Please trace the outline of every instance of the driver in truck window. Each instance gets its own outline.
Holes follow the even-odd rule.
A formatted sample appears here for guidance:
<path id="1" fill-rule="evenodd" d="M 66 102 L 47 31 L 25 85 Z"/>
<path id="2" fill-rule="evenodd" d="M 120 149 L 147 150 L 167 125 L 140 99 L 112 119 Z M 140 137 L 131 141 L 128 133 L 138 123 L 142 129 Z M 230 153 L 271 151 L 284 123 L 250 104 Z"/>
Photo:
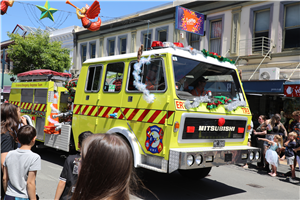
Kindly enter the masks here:
<path id="1" fill-rule="evenodd" d="M 197 81 L 196 84 L 195 88 L 191 91 L 191 94 L 194 96 L 204 96 L 208 94 L 208 93 L 209 92 L 204 89 L 206 84 L 206 81 L 209 79 L 206 79 L 202 76 L 200 76 Z"/>
<path id="2" fill-rule="evenodd" d="M 158 66 L 153 64 L 149 66 L 148 71 L 146 77 L 145 85 L 146 84 L 147 86 L 145 87 L 149 90 L 156 90 L 158 83 L 157 76 L 158 70 Z"/>

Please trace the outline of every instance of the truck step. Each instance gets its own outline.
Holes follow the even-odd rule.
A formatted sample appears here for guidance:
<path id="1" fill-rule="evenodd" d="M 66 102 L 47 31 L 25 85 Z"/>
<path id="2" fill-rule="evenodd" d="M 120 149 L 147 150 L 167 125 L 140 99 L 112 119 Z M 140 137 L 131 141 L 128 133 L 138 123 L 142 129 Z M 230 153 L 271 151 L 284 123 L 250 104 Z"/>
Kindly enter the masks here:
<path id="1" fill-rule="evenodd" d="M 166 173 L 168 172 L 164 170 L 159 168 L 144 164 L 138 164 L 138 167 L 146 168 L 147 169 L 158 172 L 162 173 Z"/>

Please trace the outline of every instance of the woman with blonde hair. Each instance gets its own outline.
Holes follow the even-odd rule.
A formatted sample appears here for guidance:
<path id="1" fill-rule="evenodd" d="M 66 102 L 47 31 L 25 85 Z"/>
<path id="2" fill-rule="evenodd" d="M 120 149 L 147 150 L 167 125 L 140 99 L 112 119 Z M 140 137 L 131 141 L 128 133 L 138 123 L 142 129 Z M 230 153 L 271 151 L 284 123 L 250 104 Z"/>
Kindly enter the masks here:
<path id="1" fill-rule="evenodd" d="M 130 184 L 133 173 L 133 158 L 131 150 L 126 142 L 119 136 L 115 134 L 97 134 L 89 137 L 83 142 L 82 155 L 79 167 L 79 174 L 74 193 L 71 200 L 122 200 L 129 200 L 131 191 Z"/>

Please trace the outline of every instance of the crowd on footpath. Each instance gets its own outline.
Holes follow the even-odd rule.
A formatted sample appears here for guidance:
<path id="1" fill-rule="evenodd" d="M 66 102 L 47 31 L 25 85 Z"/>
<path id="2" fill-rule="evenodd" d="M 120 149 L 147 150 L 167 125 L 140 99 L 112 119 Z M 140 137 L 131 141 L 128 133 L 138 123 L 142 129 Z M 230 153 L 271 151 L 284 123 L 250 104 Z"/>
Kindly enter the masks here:
<path id="1" fill-rule="evenodd" d="M 54 199 L 57 200 L 111 200 L 116 199 L 129 200 L 131 195 L 139 186 L 149 191 L 135 174 L 132 167 L 133 157 L 130 148 L 125 140 L 116 134 L 94 134 L 87 131 L 80 134 L 78 138 L 78 145 L 80 153 L 68 156 L 64 164 L 59 180 Z M 37 171 L 41 170 L 41 157 L 30 149 L 35 145 L 36 133 L 36 129 L 26 123 L 26 119 L 21 117 L 20 108 L 10 103 L 3 103 L 1 106 L 1 178 L 2 182 L 1 187 L 1 200 L 38 200 L 39 198 L 36 192 L 36 179 Z"/>
<path id="2" fill-rule="evenodd" d="M 297 164 L 298 162 L 298 167 L 300 167 L 300 110 L 295 111 L 290 115 L 285 115 L 282 110 L 281 114 L 275 114 L 268 120 L 265 115 L 258 115 L 258 125 L 254 126 L 252 121 L 253 130 L 250 133 L 248 139 L 248 145 L 251 146 L 261 148 L 262 154 L 261 162 L 257 163 L 257 168 L 261 170 L 267 171 L 270 176 L 274 177 L 278 176 L 277 169 L 280 161 L 282 162 L 286 162 L 289 167 L 290 167 L 290 171 L 286 173 L 281 175 L 286 177 L 290 183 L 297 183 L 295 172 Z M 248 168 L 248 164 L 246 164 L 242 167 Z"/>

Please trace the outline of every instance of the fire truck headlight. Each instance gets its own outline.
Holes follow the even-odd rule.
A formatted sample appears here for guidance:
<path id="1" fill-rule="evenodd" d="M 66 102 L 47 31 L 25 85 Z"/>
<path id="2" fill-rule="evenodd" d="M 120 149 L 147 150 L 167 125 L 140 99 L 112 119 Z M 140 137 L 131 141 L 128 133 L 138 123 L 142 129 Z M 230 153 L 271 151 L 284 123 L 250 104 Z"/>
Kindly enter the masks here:
<path id="1" fill-rule="evenodd" d="M 196 155 L 195 160 L 196 164 L 199 165 L 202 163 L 202 159 L 203 160 L 201 155 Z"/>
<path id="2" fill-rule="evenodd" d="M 260 152 L 256 152 L 255 154 L 255 158 L 257 161 L 260 157 Z"/>
<path id="3" fill-rule="evenodd" d="M 194 157 L 192 155 L 188 155 L 187 158 L 187 165 L 189 166 L 193 165 L 194 161 Z"/>
<path id="4" fill-rule="evenodd" d="M 249 159 L 252 160 L 253 160 L 254 156 L 254 153 L 252 151 L 249 155 Z"/>

